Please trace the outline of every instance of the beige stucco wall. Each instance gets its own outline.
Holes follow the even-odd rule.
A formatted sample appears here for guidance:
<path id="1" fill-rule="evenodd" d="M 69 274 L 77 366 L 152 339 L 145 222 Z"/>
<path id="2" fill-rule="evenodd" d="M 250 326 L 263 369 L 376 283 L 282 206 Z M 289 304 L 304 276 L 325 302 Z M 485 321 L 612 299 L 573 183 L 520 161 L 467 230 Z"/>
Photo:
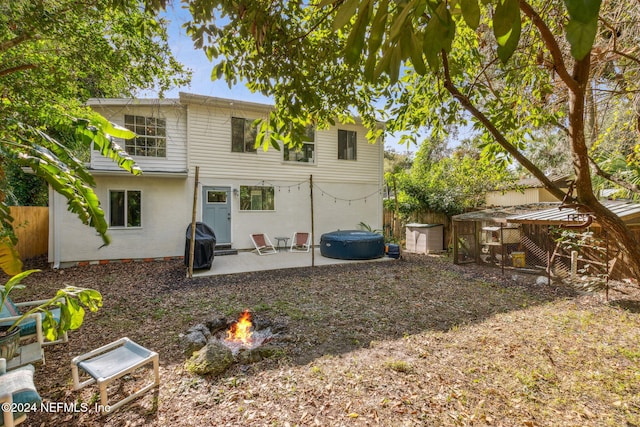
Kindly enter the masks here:
<path id="1" fill-rule="evenodd" d="M 109 234 L 112 240 L 110 245 L 103 246 L 102 238 L 90 227 L 82 224 L 78 218 L 66 209 L 66 200 L 56 193 L 50 194 L 50 232 L 49 262 L 54 264 L 69 262 L 122 259 L 157 258 L 169 256 L 181 256 L 184 249 L 184 231 L 190 220 L 191 204 L 191 197 L 187 191 L 186 179 L 142 177 L 96 177 L 97 186 L 96 192 L 108 217 L 108 190 L 113 189 L 138 190 L 142 191 L 142 228 L 109 229 Z"/>
<path id="2" fill-rule="evenodd" d="M 558 202 L 559 200 L 552 195 L 549 191 L 543 188 L 528 188 L 521 191 L 510 190 L 504 193 L 498 191 L 488 192 L 486 196 L 486 206 L 514 206 L 545 202 Z"/>

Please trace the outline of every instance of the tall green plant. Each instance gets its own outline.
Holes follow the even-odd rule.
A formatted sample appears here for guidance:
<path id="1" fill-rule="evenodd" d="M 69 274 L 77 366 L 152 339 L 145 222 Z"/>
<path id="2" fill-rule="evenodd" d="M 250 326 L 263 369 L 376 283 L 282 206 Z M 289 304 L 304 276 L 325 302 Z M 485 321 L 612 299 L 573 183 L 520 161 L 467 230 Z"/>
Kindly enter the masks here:
<path id="1" fill-rule="evenodd" d="M 93 228 L 101 235 L 104 244 L 110 243 L 104 213 L 93 189 L 95 183 L 83 160 L 92 146 L 126 170 L 137 176 L 141 172 L 127 153 L 111 141 L 111 137 L 132 138 L 134 133 L 114 126 L 82 105 L 90 97 L 134 96 L 139 90 L 156 90 L 161 93 L 174 85 L 186 83 L 191 75 L 174 58 L 169 48 L 165 22 L 146 9 L 143 0 L 87 0 L 83 1 L 69 0 L 13 0 L 0 3 L 0 267 L 11 276 L 21 271 L 21 264 L 16 253 L 6 195 L 11 185 L 6 181 L 5 168 L 28 168 L 57 192 L 67 198 L 69 209 L 85 224 Z"/>
<path id="2" fill-rule="evenodd" d="M 33 314 L 39 314 L 43 316 L 42 324 L 44 336 L 52 342 L 69 330 L 76 330 L 83 324 L 85 313 L 85 308 L 93 312 L 97 311 L 102 305 L 102 296 L 97 290 L 68 286 L 57 291 L 54 296 L 41 302 L 25 312 L 11 324 L 5 333 L 9 333 L 19 327 L 21 323 Z M 0 307 L 4 306 L 11 293 L 26 287 L 20 283 L 25 278 L 38 270 L 29 270 L 17 274 L 10 278 L 0 289 Z M 59 309 L 59 320 L 56 320 L 51 310 Z"/>

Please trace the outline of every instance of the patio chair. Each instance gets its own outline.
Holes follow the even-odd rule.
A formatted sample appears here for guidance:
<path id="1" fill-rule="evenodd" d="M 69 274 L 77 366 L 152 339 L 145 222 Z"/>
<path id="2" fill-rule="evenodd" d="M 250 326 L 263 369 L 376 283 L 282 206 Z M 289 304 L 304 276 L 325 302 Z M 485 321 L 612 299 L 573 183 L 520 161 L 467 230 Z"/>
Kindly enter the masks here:
<path id="1" fill-rule="evenodd" d="M 25 421 L 27 412 L 39 409 L 39 406 L 42 401 L 35 387 L 33 378 L 34 374 L 34 366 L 30 365 L 21 368 L 10 372 L 6 372 L 6 360 L 0 357 L 0 403 L 3 408 L 13 408 L 18 409 L 21 407 L 30 411 L 16 412 L 2 410 L 2 417 L 0 421 L 4 427 L 12 427 Z"/>
<path id="2" fill-rule="evenodd" d="M 311 247 L 310 242 L 311 238 L 311 234 L 307 232 L 294 232 L 290 249 L 291 252 L 309 252 Z"/>
<path id="3" fill-rule="evenodd" d="M 56 341 L 43 341 L 41 321 L 44 317 L 44 313 L 31 315 L 31 319 L 26 319 L 19 324 L 21 341 L 35 338 L 44 345 L 49 345 L 64 342 L 68 342 L 68 335 L 66 331 Z M 38 300 L 19 303 L 14 303 L 8 296 L 0 310 L 0 326 L 9 326 L 23 314 L 22 310 L 28 311 L 29 307 L 43 304 L 48 300 Z M 56 308 L 50 311 L 57 322 L 60 322 L 60 309 Z M 40 315 L 40 319 L 36 318 Z"/>
<path id="4" fill-rule="evenodd" d="M 249 235 L 259 255 L 273 254 L 277 253 L 277 251 L 267 235 L 263 233 L 256 233 Z"/>

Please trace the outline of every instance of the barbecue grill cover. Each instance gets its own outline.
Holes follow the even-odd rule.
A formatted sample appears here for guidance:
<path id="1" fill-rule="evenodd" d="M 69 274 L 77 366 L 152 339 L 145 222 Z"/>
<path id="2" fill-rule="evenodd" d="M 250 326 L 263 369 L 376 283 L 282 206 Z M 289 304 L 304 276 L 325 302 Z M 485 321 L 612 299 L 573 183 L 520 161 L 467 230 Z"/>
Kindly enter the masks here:
<path id="1" fill-rule="evenodd" d="M 193 269 L 210 269 L 213 261 L 216 242 L 215 232 L 210 227 L 203 223 L 197 221 L 196 226 L 195 235 L 194 256 Z M 189 267 L 190 254 L 191 232 L 192 226 L 189 224 L 186 231 L 185 256 L 184 254 L 185 265 Z"/>

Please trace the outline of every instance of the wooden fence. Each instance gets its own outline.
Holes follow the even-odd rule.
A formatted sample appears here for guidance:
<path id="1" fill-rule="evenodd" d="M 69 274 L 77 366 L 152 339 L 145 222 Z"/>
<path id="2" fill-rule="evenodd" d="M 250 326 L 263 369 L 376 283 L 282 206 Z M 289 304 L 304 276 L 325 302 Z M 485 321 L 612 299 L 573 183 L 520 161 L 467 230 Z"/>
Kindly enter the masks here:
<path id="1" fill-rule="evenodd" d="M 16 235 L 18 239 L 17 250 L 23 260 L 46 254 L 48 253 L 49 217 L 49 212 L 48 207 L 16 206 L 10 207 L 10 213 L 14 220 L 12 224 Z"/>
<path id="2" fill-rule="evenodd" d="M 444 250 L 449 246 L 451 237 L 451 220 L 446 214 L 426 211 L 417 212 L 413 214 L 410 219 L 406 221 L 402 221 L 398 219 L 394 220 L 394 215 L 393 210 L 385 209 L 383 219 L 384 234 L 387 239 L 398 243 L 405 247 L 405 227 L 407 223 L 436 224 L 444 224 Z"/>

